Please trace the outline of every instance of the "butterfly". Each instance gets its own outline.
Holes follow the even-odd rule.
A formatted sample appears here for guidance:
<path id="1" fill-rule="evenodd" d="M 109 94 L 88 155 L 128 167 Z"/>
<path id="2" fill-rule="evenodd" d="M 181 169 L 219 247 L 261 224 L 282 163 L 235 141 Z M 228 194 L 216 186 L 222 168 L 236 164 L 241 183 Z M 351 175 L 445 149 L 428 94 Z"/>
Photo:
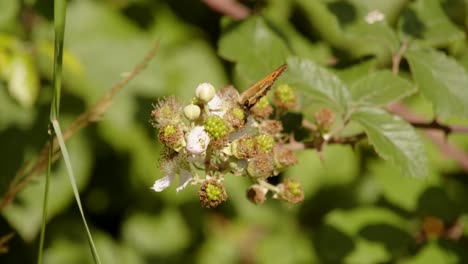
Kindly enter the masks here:
<path id="1" fill-rule="evenodd" d="M 287 68 L 287 64 L 283 64 L 259 81 L 254 84 L 242 93 L 239 100 L 240 104 L 243 105 L 246 110 L 250 110 L 261 98 L 265 96 L 275 82 L 285 70 Z"/>

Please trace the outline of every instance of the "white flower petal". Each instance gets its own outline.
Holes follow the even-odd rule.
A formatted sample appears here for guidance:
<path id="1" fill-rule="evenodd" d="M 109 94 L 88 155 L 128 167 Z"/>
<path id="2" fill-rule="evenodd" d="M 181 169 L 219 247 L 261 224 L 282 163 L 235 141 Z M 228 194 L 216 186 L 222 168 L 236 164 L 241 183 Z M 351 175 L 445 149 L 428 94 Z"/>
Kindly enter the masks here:
<path id="1" fill-rule="evenodd" d="M 176 189 L 177 193 L 178 192 L 186 187 L 191 180 L 193 176 L 192 175 L 189 171 L 182 169 L 179 176 L 179 185 Z"/>
<path id="2" fill-rule="evenodd" d="M 205 131 L 203 126 L 195 126 L 191 131 L 186 134 L 186 149 L 189 153 L 194 154 L 200 154 L 206 151 L 207 148 L 210 141 L 209 134 Z"/>
<path id="3" fill-rule="evenodd" d="M 155 182 L 152 188 L 154 191 L 159 192 L 163 191 L 165 189 L 170 186 L 170 185 L 174 179 L 174 174 L 170 174 L 160 179 Z"/>
<path id="4" fill-rule="evenodd" d="M 216 95 L 207 103 L 208 107 L 209 110 L 218 111 L 222 109 L 223 107 L 223 102 L 221 98 L 217 95 Z"/>
<path id="5" fill-rule="evenodd" d="M 368 24 L 373 24 L 377 22 L 379 22 L 385 19 L 385 14 L 384 14 L 378 10 L 373 10 L 366 15 L 364 19 Z"/>
<path id="6" fill-rule="evenodd" d="M 208 108 L 212 114 L 222 117 L 223 117 L 226 112 L 226 105 L 222 98 L 220 96 L 216 95 L 215 95 L 212 100 L 210 100 L 207 104 Z"/>

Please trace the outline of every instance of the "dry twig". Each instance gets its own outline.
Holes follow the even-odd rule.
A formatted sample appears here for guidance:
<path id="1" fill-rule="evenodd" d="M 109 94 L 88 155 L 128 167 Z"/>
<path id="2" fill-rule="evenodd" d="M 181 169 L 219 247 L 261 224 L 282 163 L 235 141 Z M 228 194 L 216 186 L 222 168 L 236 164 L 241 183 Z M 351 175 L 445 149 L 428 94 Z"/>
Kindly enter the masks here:
<path id="1" fill-rule="evenodd" d="M 159 46 L 159 42 L 156 42 L 147 53 L 142 62 L 135 66 L 128 76 L 116 84 L 95 104 L 87 111 L 81 114 L 67 129 L 63 134 L 64 140 L 66 141 L 79 131 L 90 124 L 99 120 L 108 108 L 116 94 L 128 83 L 146 68 L 150 61 L 154 56 Z M 0 201 L 0 211 L 13 201 L 17 193 L 30 183 L 34 176 L 41 172 L 46 168 L 48 155 L 48 150 L 50 142 L 47 142 L 42 149 L 39 156 L 35 161 L 28 161 L 20 168 L 13 179 L 4 195 Z M 53 150 L 54 152 L 53 161 L 57 160 L 59 156 L 59 152 L 58 141 L 55 139 L 53 143 Z"/>

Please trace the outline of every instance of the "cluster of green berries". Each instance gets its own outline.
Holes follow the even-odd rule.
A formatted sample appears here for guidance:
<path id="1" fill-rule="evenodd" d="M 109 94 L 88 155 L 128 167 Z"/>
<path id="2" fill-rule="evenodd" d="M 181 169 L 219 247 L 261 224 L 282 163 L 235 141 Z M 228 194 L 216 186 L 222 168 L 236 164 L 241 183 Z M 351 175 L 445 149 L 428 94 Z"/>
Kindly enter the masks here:
<path id="1" fill-rule="evenodd" d="M 209 134 L 212 139 L 220 139 L 226 136 L 228 132 L 228 130 L 225 121 L 220 117 L 216 115 L 212 115 L 207 118 L 205 122 L 205 131 Z"/>
<path id="2" fill-rule="evenodd" d="M 175 177 L 179 176 L 179 184 L 177 191 L 186 187 L 188 183 L 200 184 L 199 196 L 201 205 L 208 208 L 215 207 L 227 199 L 226 191 L 221 183 L 225 176 L 231 174 L 248 177 L 255 181 L 255 186 L 262 186 L 256 196 L 255 203 L 263 202 L 268 192 L 272 192 L 274 197 L 290 201 L 282 198 L 292 196 L 297 197 L 296 192 L 290 188 L 265 188 L 262 183 L 266 186 L 273 186 L 267 184 L 268 178 L 277 175 L 284 169 L 293 165 L 297 162 L 294 152 L 286 147 L 288 135 L 282 133 L 282 126 L 281 121 L 270 118 L 275 110 L 265 96 L 249 111 L 239 102 L 240 94 L 233 88 L 225 88 L 217 93 L 211 84 L 203 83 L 196 90 L 196 95 L 190 103 L 184 106 L 172 97 L 162 100 L 155 105 L 152 113 L 154 126 L 159 129 L 159 141 L 165 145 L 164 157 L 160 160 L 167 176 L 156 181 L 153 187 L 154 191 L 161 191 L 168 187 Z M 280 91 L 275 92 L 275 102 L 280 99 L 282 103 L 278 108 L 284 113 L 286 103 L 296 102 L 296 95 L 291 87 L 282 85 Z M 282 191 L 288 192 L 288 196 L 278 193 Z M 253 189 L 248 189 L 251 194 Z"/>

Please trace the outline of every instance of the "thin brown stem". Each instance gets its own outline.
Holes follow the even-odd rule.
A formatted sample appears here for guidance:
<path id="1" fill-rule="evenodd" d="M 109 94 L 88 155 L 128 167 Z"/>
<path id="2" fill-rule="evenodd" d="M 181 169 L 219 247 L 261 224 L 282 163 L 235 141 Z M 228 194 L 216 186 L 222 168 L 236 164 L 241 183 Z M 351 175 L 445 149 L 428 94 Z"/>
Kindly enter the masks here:
<path id="1" fill-rule="evenodd" d="M 235 0 L 203 0 L 204 3 L 210 8 L 215 11 L 230 17 L 235 20 L 240 20 L 244 19 L 249 16 L 251 12 L 250 9 Z"/>
<path id="2" fill-rule="evenodd" d="M 111 104 L 114 97 L 124 86 L 132 80 L 147 67 L 152 58 L 154 57 L 159 46 L 158 40 L 150 49 L 142 61 L 134 67 L 127 77 L 123 79 L 112 87 L 102 98 L 87 111 L 81 114 L 67 129 L 63 134 L 63 137 L 65 142 L 82 129 L 90 124 L 99 120 Z M 26 162 L 17 172 L 4 195 L 0 201 L 0 211 L 13 201 L 17 193 L 30 183 L 34 176 L 41 172 L 45 169 L 47 162 L 49 142 L 47 142 L 44 146 L 35 162 L 31 161 Z M 57 160 L 59 156 L 59 148 L 56 138 L 53 142 L 53 149 L 54 155 L 53 162 Z M 35 164 L 31 166 L 30 164 Z"/>
<path id="3" fill-rule="evenodd" d="M 407 42 L 403 42 L 400 48 L 397 53 L 393 56 L 392 61 L 392 71 L 394 75 L 398 75 L 399 70 L 399 66 L 404 53 L 406 50 L 408 46 Z"/>
<path id="4" fill-rule="evenodd" d="M 440 150 L 444 155 L 453 159 L 458 162 L 465 171 L 468 171 L 468 154 L 456 146 L 449 144 L 446 139 L 446 135 L 449 133 L 467 133 L 468 128 L 459 126 L 453 127 L 441 124 L 437 121 L 433 121 L 427 122 L 426 119 L 410 111 L 410 110 L 400 103 L 394 103 L 387 108 L 391 111 L 406 120 L 408 122 L 416 127 L 424 128 L 423 132 Z"/>

